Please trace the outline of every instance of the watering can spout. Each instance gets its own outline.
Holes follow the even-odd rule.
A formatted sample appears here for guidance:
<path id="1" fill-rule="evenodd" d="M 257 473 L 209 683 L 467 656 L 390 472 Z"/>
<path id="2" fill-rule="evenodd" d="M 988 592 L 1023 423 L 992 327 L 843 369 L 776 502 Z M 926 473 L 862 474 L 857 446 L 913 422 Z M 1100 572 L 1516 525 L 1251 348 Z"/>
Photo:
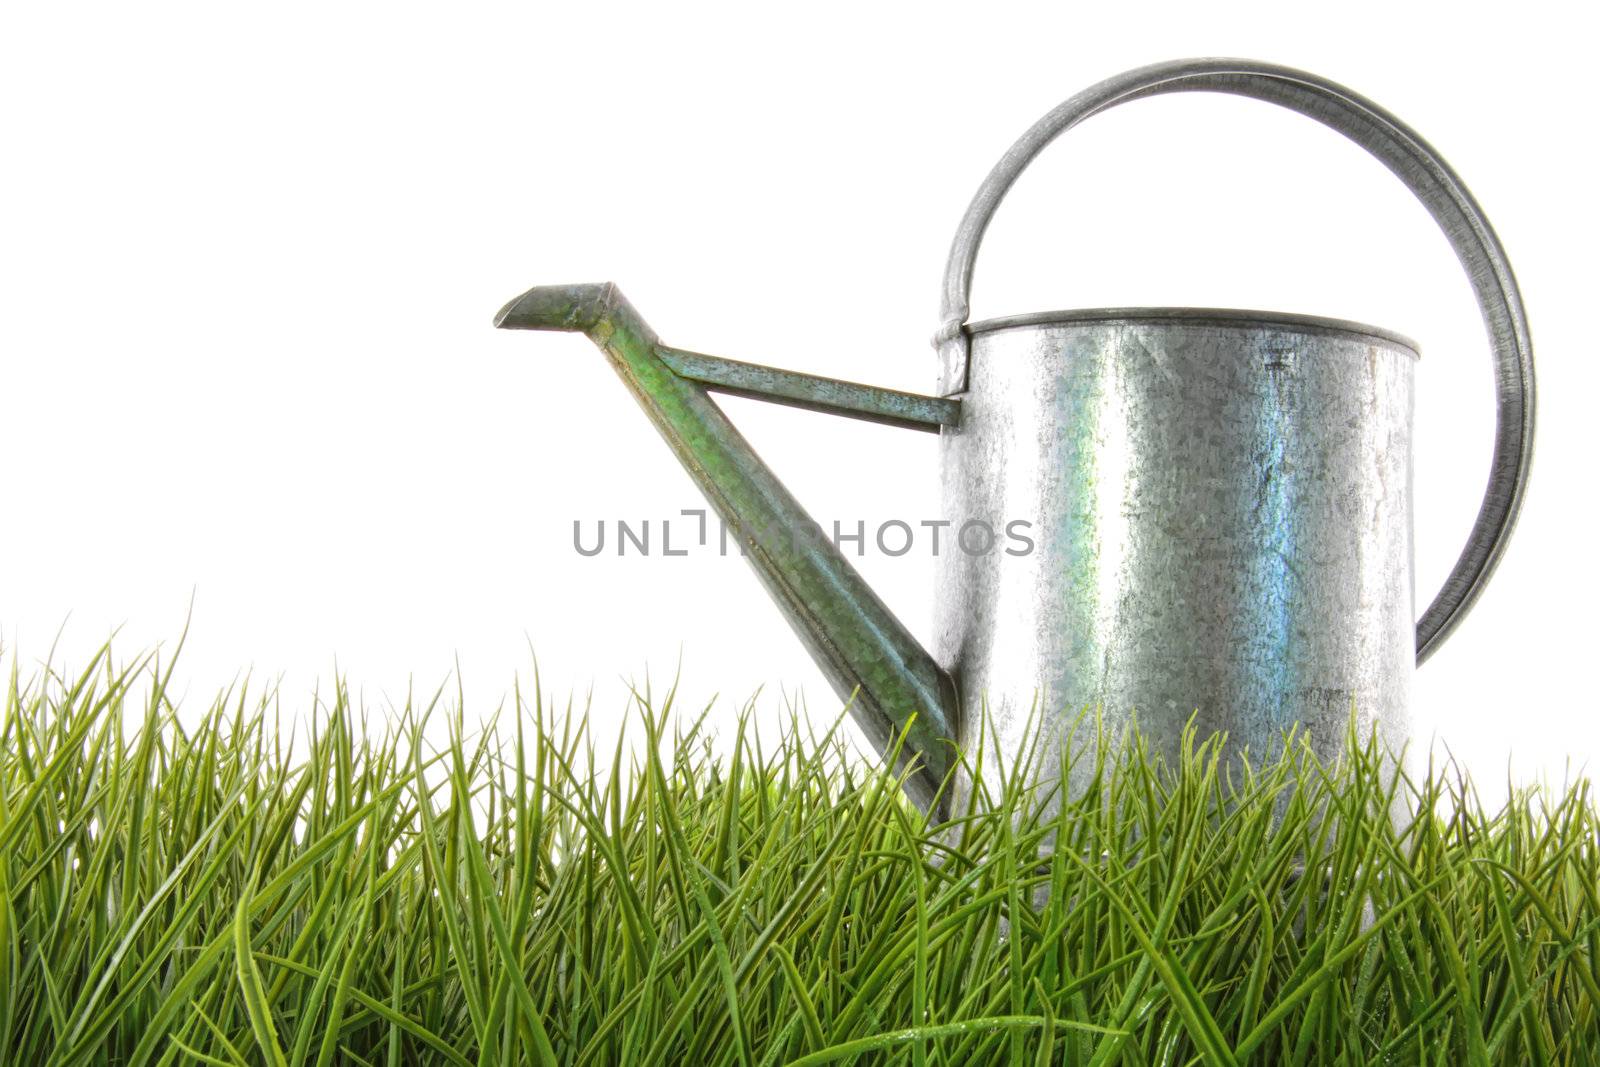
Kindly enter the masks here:
<path id="1" fill-rule="evenodd" d="M 887 390 L 664 347 L 613 283 L 535 287 L 508 303 L 494 318 L 498 328 L 582 332 L 594 341 L 726 525 L 767 590 L 871 742 L 884 752 L 898 751 L 902 765 L 914 759 L 916 768 L 906 779 L 907 792 L 925 808 L 936 803 L 953 764 L 958 709 L 955 683 L 875 594 L 834 543 L 751 448 L 709 394 L 721 392 L 935 433 L 959 420 L 960 401 Z"/>
<path id="2" fill-rule="evenodd" d="M 495 315 L 494 324 L 497 328 L 587 332 L 598 325 L 621 295 L 614 283 L 606 283 L 535 287 L 509 302 Z"/>

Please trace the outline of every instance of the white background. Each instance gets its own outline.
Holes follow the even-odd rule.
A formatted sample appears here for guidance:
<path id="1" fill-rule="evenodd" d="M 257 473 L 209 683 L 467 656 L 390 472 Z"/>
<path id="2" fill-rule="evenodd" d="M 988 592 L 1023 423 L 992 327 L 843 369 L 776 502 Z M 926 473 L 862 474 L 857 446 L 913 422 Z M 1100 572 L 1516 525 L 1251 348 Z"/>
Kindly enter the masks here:
<path id="1" fill-rule="evenodd" d="M 1134 65 L 1190 55 L 1239 55 L 1305 67 L 1366 94 L 1424 133 L 1465 177 L 1497 227 L 1522 282 L 1540 363 L 1539 454 L 1522 522 L 1505 564 L 1468 622 L 1418 676 L 1418 730 L 1443 737 L 1492 786 L 1513 752 L 1522 779 L 1600 756 L 1593 671 L 1593 489 L 1597 396 L 1592 28 L 1568 22 L 1577 6 L 1232 5 L 681 6 L 61 3 L 8 6 L 0 22 L 0 438 L 5 458 L 0 534 L 0 639 L 28 672 L 66 624 L 58 657 L 78 663 L 117 625 L 122 656 L 177 637 L 194 593 L 194 623 L 179 676 L 197 704 L 246 668 L 298 703 L 337 669 L 375 703 L 442 682 L 459 662 L 472 708 L 491 708 L 538 652 L 547 689 L 594 693 L 596 726 L 612 729 L 630 678 L 670 679 L 681 657 L 684 695 L 731 711 L 761 685 L 764 715 L 797 690 L 829 717 L 838 704 L 742 562 L 702 551 L 687 558 L 579 558 L 571 547 L 572 520 L 661 519 L 703 503 L 593 347 L 579 337 L 492 331 L 497 307 L 529 285 L 615 279 L 668 344 L 922 392 L 933 389 L 938 280 L 953 227 L 984 173 L 1024 127 L 1075 90 Z M 1381 166 L 1311 122 L 1251 101 L 1198 94 L 1132 104 L 1070 133 L 1023 178 L 989 234 L 975 296 L 978 317 L 1059 307 L 1176 304 L 1258 307 L 1367 320 L 1421 340 L 1416 467 L 1418 597 L 1427 598 L 1454 561 L 1483 487 L 1493 419 L 1487 349 L 1464 277 L 1425 214 Z M 730 400 L 733 418 L 823 522 L 938 516 L 933 437 Z M 860 566 L 920 636 L 930 631 L 932 557 L 865 557 Z"/>

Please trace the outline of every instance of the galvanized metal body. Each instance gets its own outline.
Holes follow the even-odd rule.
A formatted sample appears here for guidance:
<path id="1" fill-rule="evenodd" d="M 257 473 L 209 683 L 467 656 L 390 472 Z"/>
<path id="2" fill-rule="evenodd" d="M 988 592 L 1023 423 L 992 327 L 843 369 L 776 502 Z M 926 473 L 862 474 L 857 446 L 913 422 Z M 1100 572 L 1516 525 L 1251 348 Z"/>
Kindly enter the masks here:
<path id="1" fill-rule="evenodd" d="M 1111 77 L 1072 96 L 1035 122 L 992 168 L 964 214 L 951 245 L 943 281 L 941 325 L 933 340 L 941 358 L 941 393 L 947 396 L 964 388 L 970 342 L 970 292 L 983 235 L 1009 189 L 1032 161 L 1058 137 L 1088 119 L 1129 101 L 1182 92 L 1216 92 L 1256 99 L 1302 114 L 1345 136 L 1382 163 L 1416 196 L 1440 227 L 1462 265 L 1475 294 L 1490 341 L 1496 384 L 1496 430 L 1489 478 L 1476 521 L 1453 568 L 1419 620 L 1417 634 L 1418 662 L 1426 660 L 1466 615 L 1487 584 L 1512 535 L 1531 465 L 1535 406 L 1533 355 L 1526 316 L 1509 261 L 1490 223 L 1460 177 L 1420 135 L 1380 106 L 1343 86 L 1300 70 L 1243 59 L 1203 58 L 1154 64 Z"/>
<path id="2" fill-rule="evenodd" d="M 1349 89 L 1297 70 L 1245 60 L 1201 59 L 1153 65 L 1105 80 L 1067 100 L 1030 127 L 988 175 L 960 223 L 946 268 L 940 331 L 941 395 L 917 396 L 665 347 L 612 284 L 536 287 L 504 306 L 494 322 L 502 328 L 583 331 L 598 345 L 714 509 L 744 543 L 749 563 L 873 744 L 919 763 L 906 788 L 925 806 L 972 792 L 956 750 L 975 755 L 984 701 L 996 718 L 980 775 L 1020 758 L 1027 710 L 1036 703 L 1042 735 L 1029 779 L 1047 786 L 1063 752 L 1061 732 L 1086 704 L 1099 704 L 1115 729 L 1136 713 L 1146 736 L 1170 754 L 1192 712 L 1202 733 L 1227 729 L 1238 747 L 1269 748 L 1297 724 L 1325 754 L 1338 747 L 1352 707 L 1395 748 L 1408 737 L 1411 671 L 1454 630 L 1486 585 L 1511 536 L 1531 467 L 1534 402 L 1533 353 L 1517 284 L 1494 232 L 1458 176 L 1413 130 Z M 968 299 L 981 237 L 1008 189 L 1042 148 L 1081 121 L 1125 101 L 1180 91 L 1231 92 L 1296 110 L 1340 132 L 1379 158 L 1427 207 L 1456 251 L 1477 297 L 1492 348 L 1497 405 L 1492 467 L 1479 515 L 1445 584 L 1413 625 L 1410 452 L 1413 345 L 1373 327 L 1274 313 L 1145 309 L 1045 314 L 970 325 Z M 1032 522 L 1035 552 L 944 553 L 934 654 L 924 650 L 751 448 L 711 398 L 715 391 L 941 434 L 946 516 L 953 524 Z"/>
<path id="3" fill-rule="evenodd" d="M 1118 734 L 1134 715 L 1153 750 L 1173 758 L 1192 715 L 1204 731 L 1226 730 L 1236 750 L 1268 751 L 1297 723 L 1325 757 L 1336 754 L 1353 710 L 1396 748 L 1407 738 L 1415 646 L 1411 519 L 1411 426 L 1415 348 L 1399 337 L 1349 323 L 1249 312 L 1141 309 L 1064 313 L 974 325 L 961 424 L 941 435 L 945 517 L 999 529 L 1020 519 L 1031 521 L 1032 552 L 945 552 L 940 558 L 934 657 L 952 673 L 962 697 L 961 746 L 969 755 L 984 748 L 985 773 L 1010 768 L 1038 734 L 1028 778 L 1052 782 L 1067 731 L 1097 704 L 1104 727 Z M 1068 788 L 1075 793 L 1088 785 L 1088 764 L 1080 763 Z M 987 701 L 987 723 L 972 712 Z M 972 784 L 962 775 L 958 801 Z"/>

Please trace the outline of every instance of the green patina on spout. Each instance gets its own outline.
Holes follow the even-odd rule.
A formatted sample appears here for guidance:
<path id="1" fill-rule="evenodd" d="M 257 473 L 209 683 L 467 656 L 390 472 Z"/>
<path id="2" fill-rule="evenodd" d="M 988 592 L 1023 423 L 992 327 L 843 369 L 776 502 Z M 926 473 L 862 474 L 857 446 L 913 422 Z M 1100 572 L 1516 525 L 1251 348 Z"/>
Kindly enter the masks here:
<path id="1" fill-rule="evenodd" d="M 753 450 L 708 393 L 713 390 L 932 432 L 959 420 L 960 401 L 897 392 L 675 350 L 662 345 L 613 283 L 535 287 L 506 305 L 494 319 L 498 328 L 583 332 L 600 348 L 674 453 L 741 544 L 751 565 L 838 694 L 851 699 L 850 710 L 872 745 L 889 752 L 905 732 L 904 758 L 916 758 L 919 768 L 906 782 L 911 797 L 926 808 L 953 767 L 958 707 L 955 684 L 894 615 Z"/>

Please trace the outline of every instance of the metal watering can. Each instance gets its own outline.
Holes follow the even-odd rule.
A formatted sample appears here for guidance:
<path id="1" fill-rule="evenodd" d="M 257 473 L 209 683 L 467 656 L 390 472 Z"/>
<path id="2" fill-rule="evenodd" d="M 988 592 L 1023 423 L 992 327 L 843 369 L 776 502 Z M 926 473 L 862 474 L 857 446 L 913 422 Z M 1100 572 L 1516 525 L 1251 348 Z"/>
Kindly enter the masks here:
<path id="1" fill-rule="evenodd" d="M 1259 753 L 1273 749 L 1295 723 L 1321 756 L 1337 753 L 1355 707 L 1359 723 L 1396 750 L 1408 738 L 1412 671 L 1461 623 L 1505 550 L 1528 478 L 1534 418 L 1534 370 L 1526 318 L 1506 255 L 1467 188 L 1418 134 L 1360 95 L 1311 74 L 1250 61 L 1202 59 L 1152 65 L 1105 80 L 1062 103 L 1023 134 L 985 179 L 958 229 L 944 274 L 940 396 L 911 395 L 665 347 L 612 284 L 535 287 L 500 310 L 497 327 L 585 332 L 601 349 L 725 523 L 738 535 L 754 569 L 872 743 L 919 762 L 907 789 L 920 804 L 970 795 L 976 777 L 1003 768 L 1041 786 L 1057 782 L 1067 730 L 1093 704 L 1113 732 L 1136 719 L 1153 752 L 1173 756 L 1189 719 Z M 1411 448 L 1415 346 L 1398 335 L 1354 323 L 1296 315 L 1215 309 L 1111 309 L 1050 312 L 969 324 L 968 299 L 977 248 L 994 211 L 1023 169 L 1055 138 L 1087 118 L 1128 100 L 1181 91 L 1223 92 L 1264 100 L 1315 118 L 1373 153 L 1425 204 L 1450 241 L 1472 282 L 1493 347 L 1498 424 L 1487 491 L 1466 545 L 1439 594 L 1414 623 Z M 1031 519 L 1033 552 L 940 553 L 935 649 L 924 650 L 745 441 L 709 395 L 721 392 L 940 434 L 945 515 L 954 529 Z M 957 765 L 951 741 L 970 754 L 984 741 L 984 760 Z M 1082 761 L 1069 773 L 1068 794 L 1088 786 Z"/>

